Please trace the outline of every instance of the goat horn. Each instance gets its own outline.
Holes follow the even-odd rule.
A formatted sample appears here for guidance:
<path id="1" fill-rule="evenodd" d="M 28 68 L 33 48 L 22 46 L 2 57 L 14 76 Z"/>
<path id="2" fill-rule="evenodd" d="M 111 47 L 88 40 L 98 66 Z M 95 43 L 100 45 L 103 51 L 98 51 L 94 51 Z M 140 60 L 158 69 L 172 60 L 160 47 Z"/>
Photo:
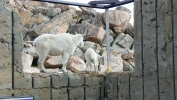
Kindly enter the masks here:
<path id="1" fill-rule="evenodd" d="M 77 32 L 74 33 L 77 35 Z"/>

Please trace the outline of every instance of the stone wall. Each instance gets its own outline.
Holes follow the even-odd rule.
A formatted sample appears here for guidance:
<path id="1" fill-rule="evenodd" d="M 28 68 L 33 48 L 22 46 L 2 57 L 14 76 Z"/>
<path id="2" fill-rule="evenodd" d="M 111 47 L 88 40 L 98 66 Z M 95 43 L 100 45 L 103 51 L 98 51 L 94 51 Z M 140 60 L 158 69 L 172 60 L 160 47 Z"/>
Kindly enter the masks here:
<path id="1" fill-rule="evenodd" d="M 72 73 L 68 74 L 54 73 L 46 74 L 42 73 L 38 74 L 21 74 L 21 54 L 23 46 L 22 45 L 23 32 L 25 31 L 23 27 L 22 22 L 18 14 L 15 9 L 11 10 L 3 3 L 7 0 L 3 0 L 3 2 L 0 2 L 0 8 L 1 12 L 0 17 L 0 58 L 0 96 L 34 96 L 35 100 L 104 100 L 104 96 L 109 100 L 176 100 L 176 88 L 177 72 L 176 68 L 177 62 L 175 59 L 177 58 L 177 38 L 177 32 L 176 28 L 177 22 L 175 19 L 177 18 L 177 6 L 176 8 L 177 0 L 153 0 L 134 0 L 135 8 L 135 32 L 134 36 L 135 40 L 135 65 L 136 63 L 135 71 L 133 72 L 112 73 L 107 76 L 103 76 L 95 77 L 97 76 L 80 75 Z M 13 41 L 12 36 L 14 36 L 14 44 Z"/>

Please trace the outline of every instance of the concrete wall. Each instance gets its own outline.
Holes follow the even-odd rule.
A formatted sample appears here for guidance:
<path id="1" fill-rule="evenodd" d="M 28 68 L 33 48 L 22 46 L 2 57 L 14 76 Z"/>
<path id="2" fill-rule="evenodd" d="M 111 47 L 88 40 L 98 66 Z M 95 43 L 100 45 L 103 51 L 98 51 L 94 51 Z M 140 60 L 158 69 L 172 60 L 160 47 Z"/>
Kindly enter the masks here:
<path id="1" fill-rule="evenodd" d="M 31 95 L 35 97 L 35 100 L 103 100 L 104 97 L 106 97 L 110 100 L 176 100 L 176 92 L 177 68 L 174 67 L 177 66 L 177 61 L 174 59 L 177 59 L 177 20 L 176 22 L 177 14 L 177 0 L 134 0 L 135 17 L 135 57 L 135 61 L 136 65 L 135 70 L 133 73 L 126 72 L 122 73 L 112 73 L 106 77 L 95 77 L 73 74 L 43 74 L 43 73 L 31 75 L 26 74 L 22 77 L 20 73 L 21 69 L 21 52 L 23 47 L 22 43 L 23 35 L 24 30 L 23 25 L 16 10 L 12 11 L 4 6 L 4 2 L 0 2 L 0 52 L 0 85 L 0 96 L 24 96 Z M 15 39 L 13 46 L 12 38 L 13 34 Z M 16 51 L 13 54 L 12 50 Z M 106 90 L 106 94 L 104 93 Z"/>

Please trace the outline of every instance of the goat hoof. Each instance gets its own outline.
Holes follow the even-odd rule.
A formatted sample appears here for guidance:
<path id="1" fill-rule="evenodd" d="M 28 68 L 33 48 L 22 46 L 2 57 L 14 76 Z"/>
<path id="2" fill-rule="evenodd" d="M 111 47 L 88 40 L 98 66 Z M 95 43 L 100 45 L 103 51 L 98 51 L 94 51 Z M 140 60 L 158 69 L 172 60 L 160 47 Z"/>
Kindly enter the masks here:
<path id="1" fill-rule="evenodd" d="M 47 73 L 47 71 L 46 70 L 42 70 L 39 72 Z"/>

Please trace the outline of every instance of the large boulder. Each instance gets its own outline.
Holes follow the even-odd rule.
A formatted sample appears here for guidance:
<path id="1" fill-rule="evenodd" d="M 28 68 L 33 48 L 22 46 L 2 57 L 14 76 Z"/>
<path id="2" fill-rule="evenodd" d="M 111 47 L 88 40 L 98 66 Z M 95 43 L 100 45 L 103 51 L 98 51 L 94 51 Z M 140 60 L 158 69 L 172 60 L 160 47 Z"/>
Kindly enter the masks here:
<path id="1" fill-rule="evenodd" d="M 130 13 L 131 13 L 131 10 L 123 6 L 119 6 L 115 9 L 117 10 L 124 11 Z"/>
<path id="2" fill-rule="evenodd" d="M 84 34 L 85 33 L 86 33 L 86 37 L 85 35 L 84 40 L 93 42 L 97 43 L 101 43 L 103 40 L 106 32 L 105 31 L 102 27 L 97 27 L 90 24 L 86 22 L 81 24 L 76 24 L 74 27 L 70 28 L 69 32 L 74 33 L 75 32 Z"/>
<path id="3" fill-rule="evenodd" d="M 121 54 L 122 55 L 120 51 L 111 51 L 110 56 L 111 54 L 111 60 L 110 65 L 111 63 L 110 67 L 112 68 L 111 71 L 112 72 L 122 72 L 123 70 L 123 59 L 121 58 Z M 101 65 L 101 72 L 103 72 L 107 70 L 107 64 L 108 66 L 107 62 L 106 62 L 107 63 L 105 65 Z M 105 57 L 105 61 L 106 61 L 107 61 L 107 55 L 107 51 L 104 51 L 102 55 Z"/>
<path id="4" fill-rule="evenodd" d="M 66 11 L 70 9 L 69 5 L 59 4 L 54 4 L 54 8 L 60 8 L 62 12 L 63 11 Z"/>
<path id="5" fill-rule="evenodd" d="M 109 20 L 110 28 L 113 29 L 114 29 L 114 31 L 118 34 L 125 31 L 125 29 L 126 29 L 131 17 L 131 13 L 119 10 L 110 10 L 109 15 Z M 106 22 L 105 13 L 103 13 L 103 19 L 106 24 Z"/>
<path id="6" fill-rule="evenodd" d="M 59 8 L 51 8 L 39 7 L 35 7 L 35 11 L 34 9 L 35 13 L 41 13 L 50 17 L 53 17 L 59 14 L 60 12 L 61 14 L 61 9 Z"/>
<path id="7" fill-rule="evenodd" d="M 64 33 L 68 30 L 69 24 L 72 20 L 72 14 L 67 12 L 64 12 L 56 16 L 46 23 L 41 24 L 34 27 L 28 31 L 28 34 L 32 37 L 36 37 L 40 35 L 45 33 L 49 34 L 53 34 Z"/>
<path id="8" fill-rule="evenodd" d="M 124 33 L 127 34 L 129 34 L 133 39 L 134 37 L 134 28 L 132 24 L 130 23 L 129 23 Z"/>
<path id="9" fill-rule="evenodd" d="M 132 44 L 133 44 L 134 40 L 130 35 L 122 33 L 120 33 L 113 42 L 112 45 L 112 49 L 116 49 L 125 48 L 131 48 Z"/>
<path id="10" fill-rule="evenodd" d="M 83 14 L 85 14 L 90 15 L 94 17 L 97 15 L 97 11 L 93 8 L 83 7 L 78 7 L 82 10 Z"/>
<path id="11" fill-rule="evenodd" d="M 45 68 L 61 68 L 62 66 L 62 56 L 49 56 L 49 57 L 44 63 Z"/>
<path id="12" fill-rule="evenodd" d="M 36 13 L 38 14 L 34 14 L 30 19 L 26 26 L 27 29 L 29 29 L 35 26 L 49 21 L 50 19 L 50 18 L 46 16 L 41 13 Z"/>
<path id="13" fill-rule="evenodd" d="M 31 17 L 33 14 L 33 13 L 28 10 L 27 10 L 24 8 L 18 8 L 18 11 L 23 21 L 24 26 L 29 22 Z"/>
<path id="14" fill-rule="evenodd" d="M 104 28 L 105 30 L 105 24 L 102 17 L 102 14 L 98 13 L 99 14 L 95 14 L 97 15 L 92 19 L 89 21 L 89 23 L 95 26 Z"/>
<path id="15" fill-rule="evenodd" d="M 76 72 L 81 71 L 85 71 L 86 69 L 86 64 L 85 63 L 80 57 L 76 56 L 73 56 L 69 58 L 67 67 L 72 71 Z"/>

